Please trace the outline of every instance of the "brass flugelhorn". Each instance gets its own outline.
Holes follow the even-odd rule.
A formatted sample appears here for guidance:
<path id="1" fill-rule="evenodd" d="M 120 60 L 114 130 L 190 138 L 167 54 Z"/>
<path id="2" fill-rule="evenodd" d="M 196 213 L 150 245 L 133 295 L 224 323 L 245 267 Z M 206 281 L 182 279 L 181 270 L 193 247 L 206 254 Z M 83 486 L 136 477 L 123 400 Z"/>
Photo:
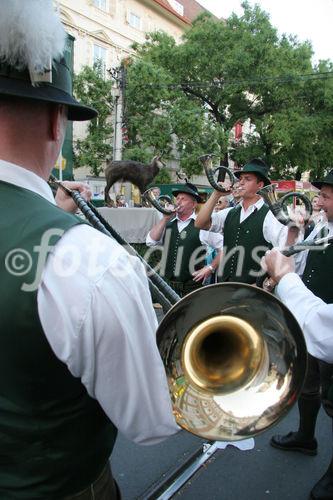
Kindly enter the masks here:
<path id="1" fill-rule="evenodd" d="M 171 208 L 166 208 L 170 205 L 173 205 L 171 197 L 168 195 L 164 195 L 156 196 L 154 193 L 154 187 L 147 189 L 142 195 L 146 200 L 160 212 L 166 215 L 170 215 L 174 213 L 175 213 L 175 207 Z"/>
<path id="2" fill-rule="evenodd" d="M 300 199 L 304 204 L 306 212 L 306 216 L 304 220 L 305 224 L 311 216 L 312 212 L 312 206 L 311 201 L 305 194 L 297 192 L 289 192 L 278 199 L 276 192 L 276 187 L 274 184 L 270 184 L 257 191 L 257 194 L 261 196 L 270 209 L 274 215 L 281 223 L 285 225 L 289 225 L 292 221 L 288 213 L 287 207 L 286 203 L 288 199 Z"/>
<path id="3" fill-rule="evenodd" d="M 216 190 L 220 192 L 226 194 L 230 194 L 233 186 L 239 180 L 229 168 L 221 165 L 216 167 L 213 166 L 212 158 L 217 155 L 211 154 L 205 154 L 207 155 L 200 156 L 199 159 L 203 164 L 204 169 L 208 180 L 211 186 Z M 225 188 L 215 180 L 215 176 L 217 172 L 225 172 L 230 180 L 230 188 L 228 189 Z"/>

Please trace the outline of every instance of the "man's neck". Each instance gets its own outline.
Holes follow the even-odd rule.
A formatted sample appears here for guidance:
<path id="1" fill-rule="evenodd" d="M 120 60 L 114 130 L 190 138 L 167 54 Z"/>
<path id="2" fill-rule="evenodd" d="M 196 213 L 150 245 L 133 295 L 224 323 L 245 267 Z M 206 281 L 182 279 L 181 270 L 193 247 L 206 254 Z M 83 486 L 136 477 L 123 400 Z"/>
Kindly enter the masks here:
<path id="1" fill-rule="evenodd" d="M 5 161 L 21 167 L 32 172 L 40 177 L 45 180 L 48 180 L 52 169 L 44 167 L 44 165 L 40 163 L 37 158 L 28 158 L 28 154 L 26 158 L 19 154 L 15 154 L 15 150 L 13 153 L 8 153 L 5 151 L 0 151 L 0 158 Z"/>

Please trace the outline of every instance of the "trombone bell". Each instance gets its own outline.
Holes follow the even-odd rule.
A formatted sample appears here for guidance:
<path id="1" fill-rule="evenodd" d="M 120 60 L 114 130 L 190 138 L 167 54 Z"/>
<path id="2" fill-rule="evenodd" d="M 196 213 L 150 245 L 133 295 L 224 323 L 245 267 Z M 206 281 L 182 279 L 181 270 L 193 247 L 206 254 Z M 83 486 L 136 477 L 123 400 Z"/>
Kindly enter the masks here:
<path id="1" fill-rule="evenodd" d="M 231 441 L 244 439 L 259 434 L 274 425 L 286 414 L 296 401 L 304 380 L 307 355 L 306 347 L 302 332 L 296 320 L 285 305 L 268 292 L 253 286 L 239 283 L 221 283 L 200 288 L 186 296 L 172 307 L 161 322 L 157 332 L 157 342 L 165 366 L 175 419 L 181 427 L 205 439 Z"/>
<path id="2" fill-rule="evenodd" d="M 239 318 L 227 315 L 223 316 L 218 315 L 208 319 L 193 328 L 184 341 L 182 352 L 182 361 L 186 377 L 199 389 L 218 394 L 226 394 L 248 385 L 254 378 L 260 365 L 263 354 L 263 344 L 261 335 L 247 322 Z"/>

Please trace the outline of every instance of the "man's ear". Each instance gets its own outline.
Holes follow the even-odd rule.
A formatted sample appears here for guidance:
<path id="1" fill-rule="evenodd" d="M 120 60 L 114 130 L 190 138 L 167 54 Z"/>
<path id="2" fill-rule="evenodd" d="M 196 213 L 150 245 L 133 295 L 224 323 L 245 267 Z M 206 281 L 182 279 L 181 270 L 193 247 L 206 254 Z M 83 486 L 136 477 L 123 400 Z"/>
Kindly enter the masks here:
<path id="1" fill-rule="evenodd" d="M 66 106 L 58 104 L 50 105 L 50 129 L 51 139 L 54 141 L 58 141 L 62 140 L 63 136 L 63 124 L 66 117 Z"/>
<path id="2" fill-rule="evenodd" d="M 258 190 L 262 189 L 263 188 L 265 184 L 263 180 L 259 179 L 258 180 L 257 184 L 258 186 Z"/>

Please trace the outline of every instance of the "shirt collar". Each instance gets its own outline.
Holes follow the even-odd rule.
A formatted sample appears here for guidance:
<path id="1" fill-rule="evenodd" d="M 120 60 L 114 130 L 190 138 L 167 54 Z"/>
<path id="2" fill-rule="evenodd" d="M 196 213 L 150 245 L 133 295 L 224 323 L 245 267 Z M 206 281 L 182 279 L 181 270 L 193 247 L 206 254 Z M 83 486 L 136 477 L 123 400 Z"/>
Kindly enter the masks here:
<path id="1" fill-rule="evenodd" d="M 182 222 L 183 222 L 183 223 L 188 221 L 192 219 L 194 220 L 196 219 L 196 215 L 194 211 L 187 219 L 183 220 L 181 220 L 178 216 L 178 215 L 177 213 L 175 219 L 176 217 L 177 221 Z"/>
<path id="2" fill-rule="evenodd" d="M 31 171 L 17 165 L 0 159 L 0 180 L 34 192 L 38 194 L 52 203 L 55 204 L 55 200 L 51 189 L 47 183 L 40 177 Z"/>
<path id="3" fill-rule="evenodd" d="M 264 204 L 264 202 L 263 198 L 260 197 L 258 201 L 257 202 L 253 204 L 248 207 L 247 211 L 251 211 L 252 213 L 255 209 L 259 210 Z M 239 203 L 243 211 L 244 211 L 243 200 Z"/>

